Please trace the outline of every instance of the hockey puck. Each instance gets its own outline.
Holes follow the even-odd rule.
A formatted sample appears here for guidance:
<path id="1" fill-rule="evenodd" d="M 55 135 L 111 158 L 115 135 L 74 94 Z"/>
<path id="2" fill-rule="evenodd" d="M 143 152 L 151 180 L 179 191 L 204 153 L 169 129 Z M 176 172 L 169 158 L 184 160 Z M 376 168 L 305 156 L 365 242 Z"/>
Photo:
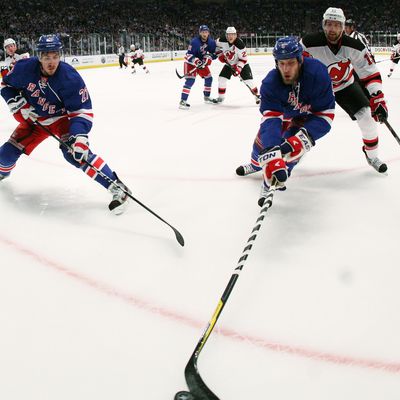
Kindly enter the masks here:
<path id="1" fill-rule="evenodd" d="M 196 400 L 196 399 L 190 392 L 186 391 L 181 391 L 175 394 L 174 400 Z"/>

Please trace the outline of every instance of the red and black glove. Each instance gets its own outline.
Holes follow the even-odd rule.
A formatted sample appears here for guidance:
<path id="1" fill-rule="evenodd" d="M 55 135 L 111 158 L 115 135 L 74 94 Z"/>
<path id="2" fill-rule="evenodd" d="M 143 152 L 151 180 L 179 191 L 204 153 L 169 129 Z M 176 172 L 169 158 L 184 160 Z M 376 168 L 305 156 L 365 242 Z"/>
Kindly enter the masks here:
<path id="1" fill-rule="evenodd" d="M 219 54 L 218 57 L 219 61 L 223 63 L 226 63 L 227 61 L 227 60 L 224 53 L 223 52 Z"/>
<path id="2" fill-rule="evenodd" d="M 233 65 L 235 66 L 232 66 L 233 74 L 235 77 L 240 75 L 242 71 L 242 67 L 237 65 Z"/>
<path id="3" fill-rule="evenodd" d="M 212 61 L 212 58 L 208 56 L 204 57 L 204 58 L 201 66 L 197 68 L 205 68 L 211 65 Z"/>
<path id="4" fill-rule="evenodd" d="M 388 115 L 388 111 L 386 103 L 384 97 L 383 93 L 381 91 L 377 91 L 379 92 L 371 94 L 370 102 L 371 114 L 375 121 L 382 123 L 383 122 L 387 119 Z"/>
<path id="5" fill-rule="evenodd" d="M 301 128 L 296 134 L 285 139 L 281 146 L 280 145 L 282 154 L 287 162 L 290 162 L 298 160 L 307 152 L 313 147 L 315 143 L 314 139 L 310 136 L 305 128 Z"/>

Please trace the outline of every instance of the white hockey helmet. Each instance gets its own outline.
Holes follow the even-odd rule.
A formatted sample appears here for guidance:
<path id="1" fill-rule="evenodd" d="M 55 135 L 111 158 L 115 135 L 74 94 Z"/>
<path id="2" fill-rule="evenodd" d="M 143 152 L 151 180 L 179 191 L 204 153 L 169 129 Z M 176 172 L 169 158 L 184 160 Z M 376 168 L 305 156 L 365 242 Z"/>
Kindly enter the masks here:
<path id="1" fill-rule="evenodd" d="M 6 47 L 6 46 L 14 44 L 15 46 L 16 44 L 16 43 L 14 39 L 10 38 L 9 38 L 5 40 L 3 45 L 5 49 Z"/>
<path id="2" fill-rule="evenodd" d="M 131 50 L 135 50 L 135 48 L 136 48 L 134 44 L 131 44 L 130 47 Z"/>
<path id="3" fill-rule="evenodd" d="M 324 26 L 326 21 L 328 20 L 333 21 L 337 21 L 341 23 L 344 29 L 345 20 L 346 21 L 343 10 L 341 8 L 329 7 L 325 12 L 323 16 L 322 26 L 323 25 Z"/>
<path id="4" fill-rule="evenodd" d="M 228 27 L 226 30 L 226 34 L 230 34 L 231 33 L 236 34 L 237 32 L 235 28 L 236 27 Z"/>

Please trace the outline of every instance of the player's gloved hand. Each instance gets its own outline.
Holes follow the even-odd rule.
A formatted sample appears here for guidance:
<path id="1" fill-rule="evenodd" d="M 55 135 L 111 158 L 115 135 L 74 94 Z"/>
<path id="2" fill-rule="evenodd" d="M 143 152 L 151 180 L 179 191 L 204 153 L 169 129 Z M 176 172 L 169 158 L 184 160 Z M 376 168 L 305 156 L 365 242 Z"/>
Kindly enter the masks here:
<path id="1" fill-rule="evenodd" d="M 285 139 L 281 146 L 281 152 L 287 163 L 298 160 L 307 152 L 314 146 L 315 142 L 313 138 L 309 134 L 305 128 L 301 128 L 296 134 Z"/>
<path id="2" fill-rule="evenodd" d="M 70 143 L 72 155 L 75 160 L 80 163 L 87 160 L 89 153 L 89 144 L 88 137 L 85 135 L 77 135 L 75 136 L 71 136 L 68 141 L 69 145 Z"/>
<path id="3" fill-rule="evenodd" d="M 7 103 L 10 110 L 13 114 L 14 118 L 20 123 L 28 121 L 34 122 L 39 115 L 35 113 L 35 109 L 31 106 L 23 96 L 18 95 Z"/>
<path id="4" fill-rule="evenodd" d="M 203 61 L 197 58 L 193 61 L 195 66 L 200 69 L 201 68 L 203 68 Z"/>
<path id="5" fill-rule="evenodd" d="M 386 103 L 384 97 L 383 93 L 381 91 L 377 91 L 379 92 L 371 94 L 370 102 L 371 114 L 375 121 L 383 123 L 387 118 L 388 116 L 388 111 Z"/>
<path id="6" fill-rule="evenodd" d="M 203 60 L 203 66 L 200 68 L 205 68 L 211 65 L 212 61 L 212 57 L 207 55 Z"/>
<path id="7" fill-rule="evenodd" d="M 287 166 L 284 160 L 283 160 L 281 151 L 279 146 L 274 146 L 276 147 L 264 149 L 260 154 L 258 158 L 259 165 L 263 168 L 264 176 L 264 180 L 267 186 L 270 187 L 274 177 L 276 180 L 276 187 L 279 189 L 285 189 L 285 183 L 288 178 Z"/>
<path id="8" fill-rule="evenodd" d="M 224 53 L 222 51 L 218 56 L 218 58 L 220 62 L 225 63 L 227 62 L 227 60 Z"/>
<path id="9" fill-rule="evenodd" d="M 242 67 L 237 65 L 233 65 L 235 66 L 232 66 L 233 72 L 233 74 L 236 78 L 236 76 L 240 75 L 240 74 L 242 71 Z"/>

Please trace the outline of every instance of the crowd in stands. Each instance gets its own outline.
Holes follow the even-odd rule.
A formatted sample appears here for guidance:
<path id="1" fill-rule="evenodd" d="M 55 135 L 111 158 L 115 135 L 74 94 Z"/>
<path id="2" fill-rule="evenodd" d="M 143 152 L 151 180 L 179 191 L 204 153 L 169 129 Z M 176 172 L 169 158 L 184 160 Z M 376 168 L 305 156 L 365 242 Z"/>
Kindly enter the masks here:
<path id="1" fill-rule="evenodd" d="M 334 4 L 327 0 L 284 0 L 279 2 L 272 0 L 228 0 L 222 1 L 166 0 L 25 0 L 21 2 L 8 2 L 2 6 L 0 17 L 0 38 L 12 37 L 30 47 L 41 34 L 58 33 L 63 37 L 72 37 L 76 40 L 92 33 L 113 35 L 116 39 L 121 38 L 121 32 L 132 34 L 149 34 L 156 38 L 157 43 L 166 43 L 171 46 L 169 39 L 174 38 L 174 47 L 186 47 L 188 39 L 196 34 L 199 24 L 208 24 L 214 37 L 222 35 L 227 26 L 235 26 L 239 32 L 260 35 L 268 33 L 301 35 L 306 32 L 321 29 L 322 14 L 327 7 L 334 6 L 343 8 L 347 17 L 352 18 L 357 22 L 357 27 L 361 32 L 380 31 L 400 32 L 400 20 L 397 16 L 397 0 L 365 0 L 361 2 L 357 0 L 338 1 Z"/>

